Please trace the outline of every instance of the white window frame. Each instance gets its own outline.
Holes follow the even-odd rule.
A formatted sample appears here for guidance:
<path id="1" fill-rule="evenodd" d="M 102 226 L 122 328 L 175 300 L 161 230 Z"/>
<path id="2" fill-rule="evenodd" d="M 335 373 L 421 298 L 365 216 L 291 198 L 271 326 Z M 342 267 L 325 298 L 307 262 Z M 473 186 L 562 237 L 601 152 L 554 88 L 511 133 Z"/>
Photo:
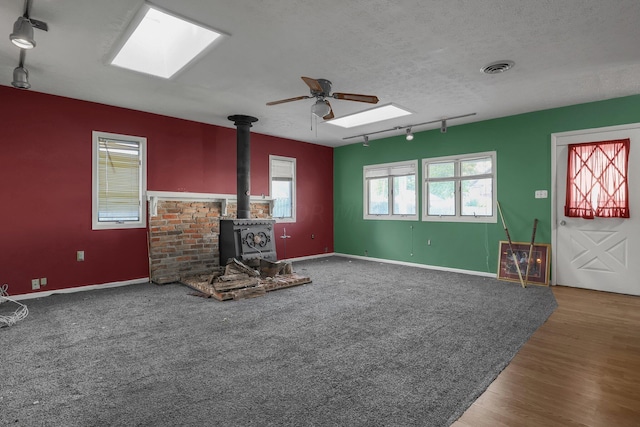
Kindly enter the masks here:
<path id="1" fill-rule="evenodd" d="M 418 200 L 419 187 L 418 172 L 418 159 L 414 160 L 363 166 L 363 218 L 366 220 L 400 220 L 413 221 L 418 220 L 419 205 Z M 400 170 L 405 169 L 412 169 L 415 176 L 415 204 L 416 210 L 415 214 L 393 214 L 393 180 L 394 176 L 407 176 L 412 174 L 403 173 L 402 175 L 394 175 L 392 169 Z M 368 214 L 368 207 L 369 206 L 368 175 L 372 174 L 376 175 L 377 178 L 387 177 L 389 181 L 388 187 L 389 191 L 388 197 L 389 209 L 389 214 Z"/>
<path id="2" fill-rule="evenodd" d="M 422 194 L 423 198 L 422 209 L 422 221 L 435 222 L 464 222 L 493 223 L 497 223 L 497 156 L 495 151 L 488 152 L 472 153 L 443 157 L 422 159 L 422 172 L 423 176 L 422 185 Z M 461 215 L 461 182 L 462 178 L 469 179 L 460 175 L 460 162 L 482 158 L 490 157 L 492 162 L 492 170 L 491 174 L 480 175 L 477 177 L 490 177 L 492 181 L 492 216 L 481 216 Z M 451 162 L 455 162 L 455 176 L 447 180 L 455 180 L 455 215 L 428 215 L 428 204 L 429 200 L 428 187 L 429 178 L 427 169 L 429 164 L 445 162 Z"/>
<path id="3" fill-rule="evenodd" d="M 147 221 L 146 184 L 146 147 L 147 139 L 143 137 L 117 134 L 97 131 L 92 131 L 92 230 L 119 229 L 146 228 Z M 139 176 L 139 220 L 135 221 L 98 221 L 99 169 L 99 140 L 102 138 L 135 142 L 139 144 L 139 159 L 140 163 Z"/>
<path id="4" fill-rule="evenodd" d="M 272 218 L 276 220 L 277 223 L 296 223 L 296 210 L 297 172 L 297 163 L 296 158 L 273 155 L 269 155 L 269 186 L 270 196 L 273 200 L 272 209 Z M 274 194 L 273 185 L 273 160 L 292 162 L 292 172 L 293 176 L 291 177 L 292 181 L 291 196 L 291 217 L 277 217 L 273 216 L 273 210 L 277 201 Z"/>

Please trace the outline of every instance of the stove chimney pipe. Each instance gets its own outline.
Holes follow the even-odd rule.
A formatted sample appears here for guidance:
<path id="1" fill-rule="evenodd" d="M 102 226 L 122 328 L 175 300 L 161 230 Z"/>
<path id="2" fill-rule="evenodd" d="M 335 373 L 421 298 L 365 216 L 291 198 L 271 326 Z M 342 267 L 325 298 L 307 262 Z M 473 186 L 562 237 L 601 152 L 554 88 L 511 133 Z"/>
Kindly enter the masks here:
<path id="1" fill-rule="evenodd" d="M 250 219 L 250 128 L 253 122 L 259 121 L 255 117 L 243 115 L 232 115 L 227 118 L 232 121 L 237 128 L 237 219 Z"/>

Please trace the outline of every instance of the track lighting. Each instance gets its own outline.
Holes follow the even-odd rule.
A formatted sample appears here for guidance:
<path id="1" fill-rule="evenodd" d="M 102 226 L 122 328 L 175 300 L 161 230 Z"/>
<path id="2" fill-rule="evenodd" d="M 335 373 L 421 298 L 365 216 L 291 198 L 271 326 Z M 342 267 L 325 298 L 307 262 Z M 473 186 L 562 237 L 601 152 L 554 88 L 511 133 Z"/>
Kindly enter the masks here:
<path id="1" fill-rule="evenodd" d="M 24 49 L 21 49 L 20 55 L 19 66 L 14 69 L 13 73 L 13 77 L 12 86 L 22 89 L 29 89 L 31 86 L 28 80 L 28 70 L 24 67 L 24 63 L 26 52 Z"/>
<path id="2" fill-rule="evenodd" d="M 12 85 L 17 88 L 24 89 L 29 89 L 31 86 L 28 80 L 28 70 L 22 66 L 14 68 L 13 74 L 13 78 Z"/>
<path id="3" fill-rule="evenodd" d="M 14 45 L 22 49 L 33 49 L 36 45 L 34 38 L 33 25 L 29 19 L 21 16 L 17 20 L 14 25 L 13 33 L 10 34 L 10 39 Z"/>
<path id="4" fill-rule="evenodd" d="M 34 38 L 34 27 L 44 31 L 48 31 L 48 23 L 30 18 L 30 12 L 32 0 L 25 0 L 25 5 L 24 14 L 18 18 L 14 24 L 13 31 L 10 35 L 10 39 L 13 44 L 20 48 L 20 53 L 19 66 L 14 69 L 13 76 L 12 86 L 22 89 L 29 89 L 31 86 L 29 82 L 29 72 L 24 66 L 26 50 L 34 48 L 36 45 Z"/>
<path id="5" fill-rule="evenodd" d="M 364 135 L 364 139 L 363 146 L 365 147 L 369 147 L 369 139 L 368 135 Z"/>
<path id="6" fill-rule="evenodd" d="M 31 0 L 25 0 L 25 10 L 23 16 L 18 17 L 14 24 L 13 31 L 10 35 L 10 41 L 16 46 L 22 49 L 33 49 L 36 45 L 34 37 L 34 28 L 36 28 L 44 31 L 48 31 L 48 26 L 45 22 L 30 18 Z"/>
<path id="7" fill-rule="evenodd" d="M 346 140 L 359 137 L 364 136 L 365 140 L 364 146 L 368 146 L 368 136 L 381 133 L 406 129 L 406 140 L 411 141 L 414 137 L 413 130 L 412 132 L 413 127 L 426 125 L 440 122 L 441 126 L 440 129 L 441 133 L 447 133 L 447 120 L 450 120 L 467 117 L 476 115 L 476 113 L 471 113 L 469 114 L 461 115 L 457 116 L 449 117 L 445 119 L 439 119 L 421 123 L 404 126 L 397 126 L 393 128 L 376 131 L 365 134 L 356 135 L 342 138 Z"/>
<path id="8" fill-rule="evenodd" d="M 411 130 L 411 127 L 408 127 L 406 131 L 406 140 L 409 141 L 413 140 L 414 138 L 414 136 Z"/>

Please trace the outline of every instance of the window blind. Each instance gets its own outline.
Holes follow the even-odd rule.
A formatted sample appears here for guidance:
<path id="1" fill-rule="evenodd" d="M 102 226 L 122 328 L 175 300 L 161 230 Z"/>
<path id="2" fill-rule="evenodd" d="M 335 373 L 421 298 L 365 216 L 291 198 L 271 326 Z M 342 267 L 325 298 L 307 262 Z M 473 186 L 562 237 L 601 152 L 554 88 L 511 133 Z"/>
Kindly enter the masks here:
<path id="1" fill-rule="evenodd" d="M 294 162 L 285 160 L 272 159 L 271 168 L 272 178 L 283 178 L 294 179 Z"/>
<path id="2" fill-rule="evenodd" d="M 367 168 L 365 171 L 365 178 L 373 178 L 393 176 L 402 176 L 415 174 L 416 168 L 413 163 L 411 164 L 400 165 L 394 166 L 371 168 Z"/>
<path id="3" fill-rule="evenodd" d="M 135 141 L 127 141 L 103 138 L 99 138 L 98 169 L 98 222 L 111 222 L 140 221 L 141 213 L 141 188 L 140 184 L 141 174 L 140 144 Z"/>

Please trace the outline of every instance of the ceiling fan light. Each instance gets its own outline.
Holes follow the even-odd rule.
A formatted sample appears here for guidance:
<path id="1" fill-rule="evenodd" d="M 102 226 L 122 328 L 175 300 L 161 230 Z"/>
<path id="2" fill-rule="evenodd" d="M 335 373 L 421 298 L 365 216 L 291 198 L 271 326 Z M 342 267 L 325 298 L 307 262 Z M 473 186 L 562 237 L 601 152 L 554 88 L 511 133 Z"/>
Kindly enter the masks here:
<path id="1" fill-rule="evenodd" d="M 22 49 L 30 49 L 35 48 L 36 44 L 34 39 L 33 26 L 29 19 L 24 17 L 19 17 L 14 24 L 13 33 L 10 34 L 10 39 L 14 45 Z"/>
<path id="2" fill-rule="evenodd" d="M 321 118 L 322 118 L 327 115 L 331 112 L 331 107 L 323 100 L 318 100 L 312 107 L 312 114 L 313 114 Z"/>
<path id="3" fill-rule="evenodd" d="M 29 89 L 31 86 L 28 80 L 28 70 L 21 66 L 14 68 L 12 86 L 22 89 Z"/>
<path id="4" fill-rule="evenodd" d="M 409 141 L 413 140 L 414 138 L 414 136 L 411 130 L 411 128 L 408 128 L 406 132 L 406 140 Z"/>

